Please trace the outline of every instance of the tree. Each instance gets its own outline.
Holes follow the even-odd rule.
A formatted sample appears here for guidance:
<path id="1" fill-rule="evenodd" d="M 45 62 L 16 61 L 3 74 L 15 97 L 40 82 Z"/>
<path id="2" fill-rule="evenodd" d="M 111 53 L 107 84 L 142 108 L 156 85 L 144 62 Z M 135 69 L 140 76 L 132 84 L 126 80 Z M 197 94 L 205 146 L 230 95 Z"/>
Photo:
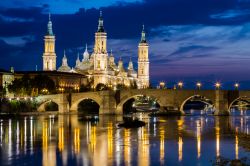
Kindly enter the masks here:
<path id="1" fill-rule="evenodd" d="M 116 88 L 117 90 L 121 90 L 125 88 L 125 85 L 123 84 L 117 84 Z"/>
<path id="2" fill-rule="evenodd" d="M 101 83 L 99 83 L 98 85 L 97 83 L 96 90 L 98 91 L 107 90 L 108 88 L 105 84 Z"/>
<path id="3" fill-rule="evenodd" d="M 49 77 L 45 75 L 39 75 L 35 76 L 32 80 L 29 76 L 30 75 L 25 75 L 20 79 L 15 79 L 8 87 L 10 92 L 12 92 L 20 96 L 24 96 L 26 95 L 30 96 L 32 93 L 36 91 L 39 95 L 41 93 L 42 89 L 46 89 L 51 93 L 55 92 L 55 90 L 56 90 L 54 81 Z"/>
<path id="4" fill-rule="evenodd" d="M 32 87 L 37 89 L 39 94 L 40 93 L 42 93 L 40 92 L 44 89 L 46 89 L 51 93 L 52 93 L 56 91 L 55 83 L 54 82 L 49 76 L 45 75 L 37 75 L 37 77 L 36 75 L 32 81 Z"/>

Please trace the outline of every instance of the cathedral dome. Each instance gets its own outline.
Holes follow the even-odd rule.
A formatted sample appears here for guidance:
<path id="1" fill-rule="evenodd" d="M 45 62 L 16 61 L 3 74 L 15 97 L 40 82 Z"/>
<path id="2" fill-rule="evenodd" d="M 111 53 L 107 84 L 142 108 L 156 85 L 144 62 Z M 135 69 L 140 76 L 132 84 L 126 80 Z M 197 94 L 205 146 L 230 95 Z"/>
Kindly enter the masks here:
<path id="1" fill-rule="evenodd" d="M 59 67 L 58 71 L 65 72 L 70 72 L 71 70 L 72 69 L 68 66 L 67 59 L 65 52 L 64 50 L 64 56 L 62 60 L 62 65 L 63 66 Z"/>

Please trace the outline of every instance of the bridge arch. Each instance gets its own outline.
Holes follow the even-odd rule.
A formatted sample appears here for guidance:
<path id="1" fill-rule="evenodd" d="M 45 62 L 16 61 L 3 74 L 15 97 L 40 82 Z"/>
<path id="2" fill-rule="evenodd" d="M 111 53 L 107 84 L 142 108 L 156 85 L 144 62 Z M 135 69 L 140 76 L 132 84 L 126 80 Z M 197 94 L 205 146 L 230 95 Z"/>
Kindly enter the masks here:
<path id="1" fill-rule="evenodd" d="M 45 112 L 46 110 L 46 108 L 47 104 L 51 103 L 55 103 L 57 106 L 57 110 L 52 110 L 55 111 L 59 111 L 59 104 L 56 100 L 50 99 L 43 101 L 41 103 L 40 102 L 38 107 L 37 110 L 39 112 Z"/>
<path id="2" fill-rule="evenodd" d="M 117 114 L 123 114 L 123 107 L 125 103 L 132 99 L 136 99 L 136 97 L 143 96 L 149 97 L 155 99 L 157 103 L 161 106 L 162 106 L 162 102 L 158 99 L 158 96 L 153 95 L 149 94 L 137 93 L 139 94 L 134 94 L 130 96 L 126 96 L 121 99 L 117 106 Z"/>
<path id="3" fill-rule="evenodd" d="M 97 97 L 90 96 L 86 97 L 88 96 L 84 97 L 82 97 L 73 102 L 71 106 L 70 111 L 76 111 L 74 112 L 78 111 L 78 107 L 81 102 L 85 100 L 91 100 L 95 102 L 99 105 L 99 114 L 101 110 L 102 109 L 100 109 L 102 105 L 102 101 L 101 98 Z"/>
<path id="4" fill-rule="evenodd" d="M 184 110 L 184 107 L 187 102 L 194 98 L 198 98 L 198 100 L 196 101 L 212 106 L 210 107 L 214 109 L 214 100 L 211 100 L 213 99 L 207 97 L 203 95 L 200 95 L 196 94 L 198 95 L 193 95 L 187 98 L 183 101 L 181 102 L 180 109 L 179 109 L 181 113 L 181 114 L 185 115 L 186 114 Z"/>
<path id="5" fill-rule="evenodd" d="M 229 102 L 228 108 L 228 110 L 231 114 L 231 110 L 234 104 L 237 102 L 243 101 L 248 102 L 250 103 L 250 97 L 246 96 L 241 96 L 235 99 L 230 103 Z"/>

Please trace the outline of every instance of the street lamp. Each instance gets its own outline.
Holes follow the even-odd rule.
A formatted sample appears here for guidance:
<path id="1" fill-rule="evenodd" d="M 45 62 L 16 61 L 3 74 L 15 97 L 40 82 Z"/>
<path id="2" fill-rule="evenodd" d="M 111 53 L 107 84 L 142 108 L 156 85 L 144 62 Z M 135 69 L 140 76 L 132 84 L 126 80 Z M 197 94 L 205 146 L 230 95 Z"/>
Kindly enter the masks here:
<path id="1" fill-rule="evenodd" d="M 201 82 L 197 82 L 196 85 L 198 89 L 199 90 L 200 90 L 202 85 Z"/>
<path id="2" fill-rule="evenodd" d="M 221 86 L 222 85 L 218 82 L 215 83 L 216 90 L 219 90 Z"/>
<path id="3" fill-rule="evenodd" d="M 64 90 L 65 89 L 60 87 L 59 90 L 60 93 L 63 93 Z"/>
<path id="4" fill-rule="evenodd" d="M 183 82 L 179 81 L 181 82 L 178 82 L 178 88 L 181 89 L 183 88 Z"/>
<path id="5" fill-rule="evenodd" d="M 236 91 L 237 90 L 239 89 L 239 83 L 235 83 L 234 86 Z"/>
<path id="6" fill-rule="evenodd" d="M 160 89 L 164 89 L 165 87 L 165 82 L 163 81 L 162 80 L 159 84 Z"/>
<path id="7" fill-rule="evenodd" d="M 43 90 L 42 88 L 42 93 L 45 94 L 49 93 L 48 92 L 48 89 L 44 88 Z"/>
<path id="8" fill-rule="evenodd" d="M 79 88 L 80 90 L 79 86 L 75 86 L 75 88 L 74 88 L 76 92 L 80 93 L 79 92 Z"/>

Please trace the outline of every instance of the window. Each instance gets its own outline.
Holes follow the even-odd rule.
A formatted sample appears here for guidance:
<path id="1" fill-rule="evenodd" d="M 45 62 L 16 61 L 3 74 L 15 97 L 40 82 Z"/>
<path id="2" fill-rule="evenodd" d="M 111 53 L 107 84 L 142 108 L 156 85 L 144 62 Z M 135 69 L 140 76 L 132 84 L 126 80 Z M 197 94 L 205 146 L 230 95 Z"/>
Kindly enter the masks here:
<path id="1" fill-rule="evenodd" d="M 98 60 L 98 63 L 97 68 L 100 68 L 100 60 Z"/>

